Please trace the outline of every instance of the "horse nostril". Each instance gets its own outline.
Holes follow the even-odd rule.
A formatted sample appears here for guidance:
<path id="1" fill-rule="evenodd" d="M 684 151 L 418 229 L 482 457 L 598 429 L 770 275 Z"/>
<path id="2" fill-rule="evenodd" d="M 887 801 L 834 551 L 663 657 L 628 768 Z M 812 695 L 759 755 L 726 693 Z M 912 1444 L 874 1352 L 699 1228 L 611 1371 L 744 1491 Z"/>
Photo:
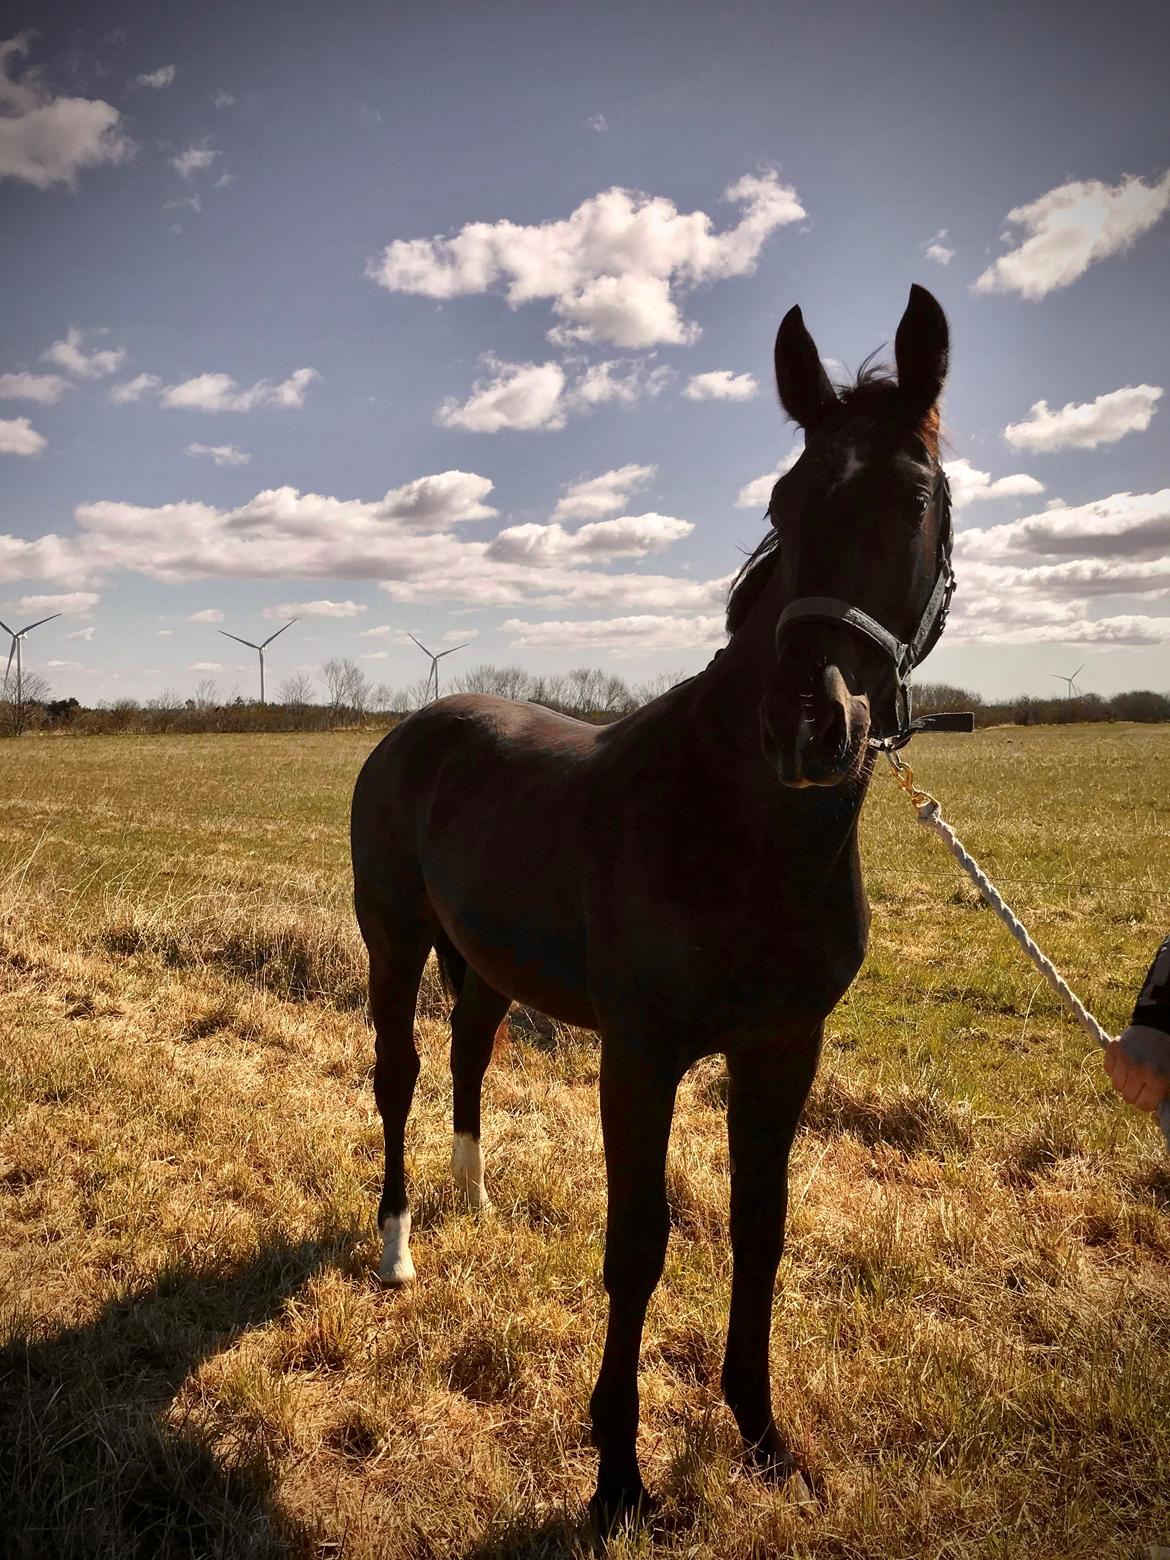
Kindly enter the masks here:
<path id="1" fill-rule="evenodd" d="M 824 707 L 816 722 L 813 735 L 813 746 L 819 750 L 823 760 L 829 763 L 837 763 L 845 758 L 848 748 L 848 724 L 846 710 L 843 703 L 834 698 Z"/>

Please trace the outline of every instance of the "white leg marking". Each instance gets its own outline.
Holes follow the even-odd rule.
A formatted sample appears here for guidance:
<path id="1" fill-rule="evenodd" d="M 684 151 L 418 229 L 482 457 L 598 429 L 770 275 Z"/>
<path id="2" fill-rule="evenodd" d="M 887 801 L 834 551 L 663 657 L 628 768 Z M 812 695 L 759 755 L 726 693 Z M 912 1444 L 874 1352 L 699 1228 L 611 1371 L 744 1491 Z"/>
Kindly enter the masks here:
<path id="1" fill-rule="evenodd" d="M 379 1277 L 384 1283 L 394 1286 L 403 1285 L 414 1281 L 416 1274 L 409 1247 L 411 1224 L 411 1213 L 407 1211 L 399 1216 L 388 1216 L 382 1225 L 383 1253 L 379 1268 Z"/>
<path id="2" fill-rule="evenodd" d="M 467 1208 L 473 1211 L 483 1211 L 491 1206 L 483 1185 L 484 1174 L 481 1144 L 470 1133 L 456 1133 L 453 1138 L 452 1155 L 452 1170 L 458 1194 Z"/>

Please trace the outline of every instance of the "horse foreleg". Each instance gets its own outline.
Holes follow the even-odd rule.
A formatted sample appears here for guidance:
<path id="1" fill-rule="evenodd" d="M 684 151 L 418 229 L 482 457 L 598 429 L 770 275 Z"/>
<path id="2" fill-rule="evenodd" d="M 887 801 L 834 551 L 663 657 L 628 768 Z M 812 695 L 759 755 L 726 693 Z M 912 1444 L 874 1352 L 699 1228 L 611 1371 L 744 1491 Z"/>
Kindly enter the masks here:
<path id="1" fill-rule="evenodd" d="M 755 1464 L 769 1477 L 786 1478 L 797 1467 L 775 1424 L 771 1397 L 769 1347 L 775 1279 L 783 1249 L 789 1151 L 817 1063 L 821 1032 L 819 1028 L 800 1047 L 765 1047 L 729 1056 L 728 1132 L 731 1163 L 731 1236 L 733 1251 L 733 1278 L 728 1334 L 722 1377 L 723 1390 Z"/>
<path id="2" fill-rule="evenodd" d="M 635 1452 L 639 1409 L 637 1377 L 642 1332 L 648 1303 L 663 1270 L 669 1227 L 665 1182 L 665 1160 L 678 1079 L 650 1064 L 628 1046 L 603 1036 L 601 1066 L 601 1110 L 608 1188 L 604 1281 L 610 1306 L 602 1364 L 591 1402 L 593 1441 L 600 1455 L 598 1484 L 590 1509 L 605 1528 L 646 1499 Z"/>

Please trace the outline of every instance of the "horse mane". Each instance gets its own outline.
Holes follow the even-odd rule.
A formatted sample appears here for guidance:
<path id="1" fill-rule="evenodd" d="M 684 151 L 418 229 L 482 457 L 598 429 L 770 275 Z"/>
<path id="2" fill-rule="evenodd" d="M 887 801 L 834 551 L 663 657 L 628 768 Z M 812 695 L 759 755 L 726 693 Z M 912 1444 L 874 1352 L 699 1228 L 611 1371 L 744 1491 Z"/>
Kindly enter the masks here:
<path id="1" fill-rule="evenodd" d="M 780 558 L 780 537 L 776 528 L 770 525 L 768 531 L 737 572 L 729 590 L 726 609 L 726 629 L 730 637 L 742 626 L 767 585 Z M 833 385 L 841 407 L 848 411 L 897 417 L 901 412 L 900 392 L 896 376 L 886 365 L 875 362 L 872 355 L 862 363 L 854 381 Z M 920 420 L 915 431 L 934 460 L 939 458 L 940 420 L 936 404 Z"/>

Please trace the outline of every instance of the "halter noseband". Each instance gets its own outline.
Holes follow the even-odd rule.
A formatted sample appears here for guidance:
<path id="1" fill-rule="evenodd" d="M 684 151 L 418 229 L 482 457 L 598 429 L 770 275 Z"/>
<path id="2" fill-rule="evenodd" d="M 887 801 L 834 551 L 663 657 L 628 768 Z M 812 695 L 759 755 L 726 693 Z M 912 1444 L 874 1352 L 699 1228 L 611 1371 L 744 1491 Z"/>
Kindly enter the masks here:
<path id="1" fill-rule="evenodd" d="M 933 730 L 968 731 L 975 729 L 973 715 L 958 712 L 925 716 L 913 721 L 909 675 L 934 647 L 943 630 L 955 586 L 955 577 L 951 559 L 952 543 L 951 494 L 943 466 L 937 465 L 931 501 L 937 515 L 938 542 L 935 581 L 913 636 L 905 642 L 864 610 L 840 599 L 826 596 L 801 597 L 785 606 L 776 627 L 777 641 L 790 624 L 802 620 L 839 622 L 876 644 L 892 661 L 895 679 L 895 731 L 869 737 L 869 745 L 874 749 L 895 750 L 905 746 L 916 733 Z"/>

